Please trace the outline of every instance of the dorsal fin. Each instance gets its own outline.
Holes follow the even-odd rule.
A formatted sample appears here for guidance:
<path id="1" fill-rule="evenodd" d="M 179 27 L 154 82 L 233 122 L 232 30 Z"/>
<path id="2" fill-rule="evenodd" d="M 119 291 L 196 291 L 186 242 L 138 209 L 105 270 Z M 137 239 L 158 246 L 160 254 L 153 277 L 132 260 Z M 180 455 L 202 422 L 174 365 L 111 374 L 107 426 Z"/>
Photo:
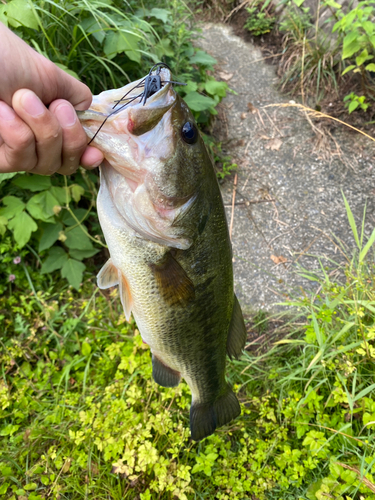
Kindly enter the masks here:
<path id="1" fill-rule="evenodd" d="M 234 297 L 234 302 L 231 321 L 230 323 L 227 340 L 227 353 L 230 358 L 239 358 L 242 352 L 246 342 L 247 333 L 240 305 L 235 294 Z"/>
<path id="2" fill-rule="evenodd" d="M 106 289 L 110 287 L 115 286 L 119 284 L 118 273 L 117 269 L 112 262 L 111 257 L 102 268 L 99 272 L 97 276 L 97 284 L 100 289 Z"/>
<path id="3" fill-rule="evenodd" d="M 150 264 L 150 268 L 153 270 L 158 286 L 160 293 L 167 304 L 172 306 L 177 305 L 186 306 L 195 296 L 194 286 L 192 282 L 185 271 L 173 256 L 171 252 L 168 252 L 160 262 L 156 264 Z"/>
<path id="4" fill-rule="evenodd" d="M 130 318 L 133 305 L 133 301 L 130 289 L 128 282 L 123 274 L 119 271 L 119 289 L 121 302 L 123 307 L 126 320 L 130 322 Z"/>

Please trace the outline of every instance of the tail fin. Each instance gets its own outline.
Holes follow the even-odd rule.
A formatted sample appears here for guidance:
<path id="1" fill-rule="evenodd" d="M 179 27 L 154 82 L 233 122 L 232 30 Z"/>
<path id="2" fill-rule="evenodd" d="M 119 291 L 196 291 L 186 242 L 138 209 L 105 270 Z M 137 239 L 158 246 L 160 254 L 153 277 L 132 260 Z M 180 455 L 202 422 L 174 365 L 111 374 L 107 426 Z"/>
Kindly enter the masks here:
<path id="1" fill-rule="evenodd" d="M 238 399 L 229 386 L 228 384 L 226 393 L 213 402 L 205 403 L 195 403 L 193 402 L 190 411 L 190 422 L 191 436 L 194 441 L 199 441 L 213 433 L 217 427 L 220 427 L 228 423 L 240 415 L 241 411 Z"/>

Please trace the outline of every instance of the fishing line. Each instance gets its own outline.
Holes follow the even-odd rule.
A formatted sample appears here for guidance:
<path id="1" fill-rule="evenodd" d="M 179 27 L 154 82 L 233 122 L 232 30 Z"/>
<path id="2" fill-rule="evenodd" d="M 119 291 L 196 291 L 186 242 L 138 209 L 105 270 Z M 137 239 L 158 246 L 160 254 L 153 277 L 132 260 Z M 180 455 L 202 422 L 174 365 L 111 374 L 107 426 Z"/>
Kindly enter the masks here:
<path id="1" fill-rule="evenodd" d="M 94 140 L 108 119 L 113 115 L 121 111 L 139 97 L 141 104 L 143 100 L 143 107 L 146 103 L 147 99 L 160 90 L 164 85 L 168 83 L 186 86 L 188 84 L 174 81 L 162 81 L 160 75 L 162 67 L 165 67 L 171 71 L 170 67 L 166 63 L 158 62 L 150 70 L 147 76 L 125 94 L 121 99 L 117 100 L 112 108 L 113 110 L 103 121 L 94 135 L 88 143 L 89 146 L 93 140 Z M 142 87 L 144 88 L 143 92 L 133 97 L 126 97 L 136 89 Z M 118 109 L 114 109 L 125 100 L 129 100 Z M 157 68 L 156 75 L 151 73 Z"/>

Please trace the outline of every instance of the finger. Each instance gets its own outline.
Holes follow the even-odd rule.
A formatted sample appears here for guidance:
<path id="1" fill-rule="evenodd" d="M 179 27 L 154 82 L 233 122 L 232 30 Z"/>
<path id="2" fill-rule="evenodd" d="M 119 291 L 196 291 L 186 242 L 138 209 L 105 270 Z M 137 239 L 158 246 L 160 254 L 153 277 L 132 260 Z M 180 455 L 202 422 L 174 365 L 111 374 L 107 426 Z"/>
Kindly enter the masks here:
<path id="1" fill-rule="evenodd" d="M 87 86 L 52 63 L 43 59 L 43 64 L 47 66 L 46 74 L 48 74 L 48 79 L 51 85 L 45 85 L 45 94 L 49 93 L 45 97 L 44 102 L 51 102 L 57 99 L 63 99 L 69 101 L 75 109 L 84 110 L 88 109 L 92 101 L 92 95 L 90 90 Z"/>
<path id="2" fill-rule="evenodd" d="M 59 99 L 50 104 L 49 110 L 57 119 L 62 129 L 63 142 L 62 145 L 62 160 L 60 169 L 58 171 L 59 174 L 68 175 L 74 173 L 80 165 L 80 159 L 87 145 L 87 137 L 79 121 L 76 113 L 73 107 L 68 101 Z"/>
<path id="3" fill-rule="evenodd" d="M 81 164 L 84 168 L 88 169 L 92 169 L 98 167 L 104 160 L 104 156 L 102 152 L 98 149 L 94 147 L 90 146 L 87 146 L 81 158 Z"/>
<path id="4" fill-rule="evenodd" d="M 16 114 L 13 109 L 4 102 L 0 100 L 0 134 L 1 138 L 0 147 L 0 173 L 5 173 L 23 171 L 30 171 L 37 165 L 37 159 L 34 134 L 26 124 Z"/>
<path id="5" fill-rule="evenodd" d="M 35 140 L 37 159 L 37 163 L 32 172 L 42 175 L 50 175 L 56 171 L 61 167 L 62 134 L 62 130 L 56 117 L 50 112 L 47 109 L 37 95 L 33 92 L 27 89 L 20 89 L 13 95 L 12 102 L 13 108 L 17 114 L 28 126 L 34 134 Z"/>

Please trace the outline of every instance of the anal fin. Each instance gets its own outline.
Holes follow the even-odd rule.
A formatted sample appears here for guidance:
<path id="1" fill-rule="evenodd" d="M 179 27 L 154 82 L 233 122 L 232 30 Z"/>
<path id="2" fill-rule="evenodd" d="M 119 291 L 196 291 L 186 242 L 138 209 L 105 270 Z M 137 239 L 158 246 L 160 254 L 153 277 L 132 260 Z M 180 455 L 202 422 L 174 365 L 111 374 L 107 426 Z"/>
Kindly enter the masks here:
<path id="1" fill-rule="evenodd" d="M 168 252 L 160 262 L 156 264 L 150 264 L 150 268 L 153 270 L 158 286 L 161 295 L 167 304 L 171 306 L 177 305 L 186 306 L 195 296 L 195 292 L 194 285 L 183 268 L 174 257 L 171 252 Z"/>
<path id="2" fill-rule="evenodd" d="M 119 289 L 121 302 L 123 307 L 126 320 L 130 322 L 130 318 L 133 305 L 133 301 L 130 288 L 128 283 L 124 275 L 119 271 Z"/>
<path id="3" fill-rule="evenodd" d="M 110 258 L 103 267 L 102 267 L 97 276 L 97 284 L 100 289 L 106 289 L 110 287 L 115 286 L 119 284 L 118 273 L 117 269 L 112 262 L 112 259 Z"/>
<path id="4" fill-rule="evenodd" d="M 237 398 L 229 386 L 227 385 L 225 394 L 223 395 L 213 402 L 205 403 L 195 403 L 193 402 L 190 411 L 190 424 L 191 436 L 194 441 L 199 441 L 212 434 L 215 430 L 215 429 L 228 423 L 240 415 L 241 409 Z"/>
<path id="5" fill-rule="evenodd" d="M 227 340 L 227 353 L 230 358 L 239 358 L 242 352 L 246 342 L 247 337 L 247 333 L 242 313 L 241 308 L 236 295 L 234 295 L 234 302 L 231 321 L 230 323 Z"/>
<path id="6" fill-rule="evenodd" d="M 156 355 L 152 354 L 152 364 L 153 372 L 152 370 L 153 377 L 155 382 L 163 387 L 175 387 L 179 384 L 181 377 L 180 373 L 170 368 L 160 361 L 160 360 Z"/>

